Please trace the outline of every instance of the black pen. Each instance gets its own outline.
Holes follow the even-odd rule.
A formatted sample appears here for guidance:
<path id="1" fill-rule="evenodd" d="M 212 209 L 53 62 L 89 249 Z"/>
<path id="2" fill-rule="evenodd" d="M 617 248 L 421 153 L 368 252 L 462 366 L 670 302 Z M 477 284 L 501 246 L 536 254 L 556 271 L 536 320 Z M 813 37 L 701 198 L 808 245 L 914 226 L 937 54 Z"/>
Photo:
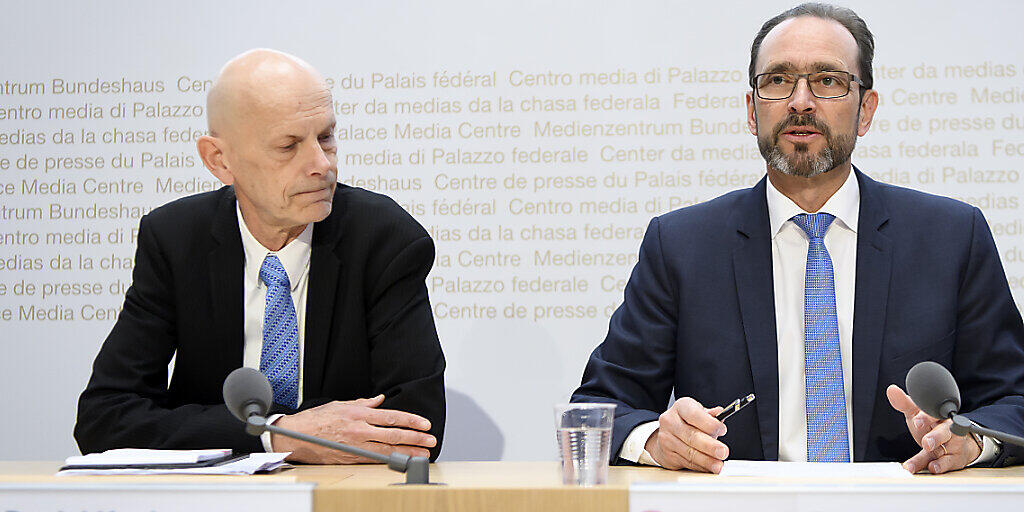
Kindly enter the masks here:
<path id="1" fill-rule="evenodd" d="M 735 400 L 724 408 L 724 410 L 716 416 L 716 419 L 723 422 L 737 412 L 755 400 L 755 395 L 752 393 L 746 396 Z"/>

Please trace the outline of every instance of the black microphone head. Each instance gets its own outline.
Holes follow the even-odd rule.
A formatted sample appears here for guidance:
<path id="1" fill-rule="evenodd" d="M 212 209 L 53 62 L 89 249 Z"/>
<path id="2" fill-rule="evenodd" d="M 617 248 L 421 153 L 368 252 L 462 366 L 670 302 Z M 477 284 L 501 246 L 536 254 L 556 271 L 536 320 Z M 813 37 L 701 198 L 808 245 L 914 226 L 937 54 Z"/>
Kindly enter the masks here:
<path id="1" fill-rule="evenodd" d="M 946 419 L 953 413 L 958 413 L 961 404 L 960 393 L 955 380 L 949 371 L 940 364 L 930 361 L 926 361 L 917 364 L 908 372 L 906 380 L 907 391 L 915 404 L 928 415 L 938 419 Z"/>
<path id="2" fill-rule="evenodd" d="M 241 367 L 229 374 L 223 385 L 223 395 L 225 403 L 232 414 L 241 421 L 247 422 L 249 413 L 245 411 L 252 405 L 258 405 L 260 416 L 265 416 L 273 401 L 273 390 L 267 378 L 257 370 L 245 367 Z"/>

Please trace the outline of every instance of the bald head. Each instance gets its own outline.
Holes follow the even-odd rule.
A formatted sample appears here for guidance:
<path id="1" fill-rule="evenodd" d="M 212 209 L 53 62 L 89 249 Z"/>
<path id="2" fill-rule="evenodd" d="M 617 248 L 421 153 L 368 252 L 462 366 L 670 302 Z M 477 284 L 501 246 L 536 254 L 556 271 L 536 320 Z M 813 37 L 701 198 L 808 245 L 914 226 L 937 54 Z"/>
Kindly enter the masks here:
<path id="1" fill-rule="evenodd" d="M 208 129 L 214 137 L 230 137 L 236 134 L 239 126 L 250 126 L 260 118 L 279 109 L 304 110 L 309 104 L 322 103 L 326 97 L 329 102 L 330 94 L 322 77 L 312 66 L 297 57 L 279 51 L 267 49 L 253 49 L 240 54 L 225 64 L 207 96 Z"/>
<path id="2" fill-rule="evenodd" d="M 293 56 L 272 50 L 258 49 L 243 53 L 226 63 L 207 96 L 207 111 L 210 134 L 197 139 L 197 149 L 206 167 L 225 184 L 233 187 L 238 206 L 249 231 L 268 249 L 277 250 L 299 235 L 309 223 L 321 221 L 330 213 L 337 172 L 337 148 L 334 135 L 335 119 L 331 94 L 321 75 L 308 64 Z"/>

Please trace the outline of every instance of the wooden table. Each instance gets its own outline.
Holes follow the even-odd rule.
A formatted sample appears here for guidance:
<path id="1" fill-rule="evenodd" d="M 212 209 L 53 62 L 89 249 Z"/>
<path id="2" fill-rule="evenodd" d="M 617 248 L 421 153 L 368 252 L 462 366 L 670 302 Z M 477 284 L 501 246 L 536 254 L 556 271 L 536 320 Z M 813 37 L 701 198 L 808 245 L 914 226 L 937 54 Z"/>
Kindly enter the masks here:
<path id="1" fill-rule="evenodd" d="M 444 462 L 431 465 L 431 480 L 447 485 L 421 486 L 398 486 L 390 484 L 402 482 L 404 476 L 379 465 L 343 466 L 301 466 L 275 474 L 246 477 L 218 476 L 163 476 L 53 477 L 59 462 L 0 462 L 0 484 L 33 483 L 73 484 L 78 483 L 172 483 L 190 484 L 254 482 L 274 483 L 307 482 L 315 484 L 313 495 L 314 510 L 319 511 L 487 511 L 491 512 L 518 511 L 578 510 L 590 512 L 628 511 L 629 485 L 636 482 L 701 482 L 713 485 L 727 480 L 713 475 L 669 471 L 657 468 L 611 467 L 608 484 L 589 488 L 561 485 L 558 463 L 552 462 Z M 1024 467 L 999 469 L 970 469 L 946 475 L 920 475 L 899 485 L 930 486 L 954 484 L 974 484 L 1024 486 Z M 794 483 L 784 479 L 730 477 L 727 482 Z M 873 483 L 872 479 L 863 479 L 853 483 Z"/>

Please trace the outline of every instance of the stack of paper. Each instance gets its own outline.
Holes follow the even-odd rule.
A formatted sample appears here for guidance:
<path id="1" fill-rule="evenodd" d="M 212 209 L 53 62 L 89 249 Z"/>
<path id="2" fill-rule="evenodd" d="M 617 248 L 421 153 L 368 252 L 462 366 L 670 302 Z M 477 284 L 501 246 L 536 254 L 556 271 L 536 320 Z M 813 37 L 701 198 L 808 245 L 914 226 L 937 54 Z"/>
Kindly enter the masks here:
<path id="1" fill-rule="evenodd" d="M 64 465 L 75 466 L 108 466 L 150 464 L 193 464 L 228 457 L 233 453 L 231 449 L 185 450 L 159 450 L 124 448 L 110 450 L 100 453 L 95 453 L 79 456 L 68 457 Z"/>
<path id="2" fill-rule="evenodd" d="M 138 449 L 117 449 L 99 453 L 69 457 L 57 475 L 138 474 L 251 474 L 259 472 L 267 472 L 289 466 L 283 460 L 290 453 L 258 453 L 233 457 L 231 449 L 197 450 L 160 450 Z"/>

